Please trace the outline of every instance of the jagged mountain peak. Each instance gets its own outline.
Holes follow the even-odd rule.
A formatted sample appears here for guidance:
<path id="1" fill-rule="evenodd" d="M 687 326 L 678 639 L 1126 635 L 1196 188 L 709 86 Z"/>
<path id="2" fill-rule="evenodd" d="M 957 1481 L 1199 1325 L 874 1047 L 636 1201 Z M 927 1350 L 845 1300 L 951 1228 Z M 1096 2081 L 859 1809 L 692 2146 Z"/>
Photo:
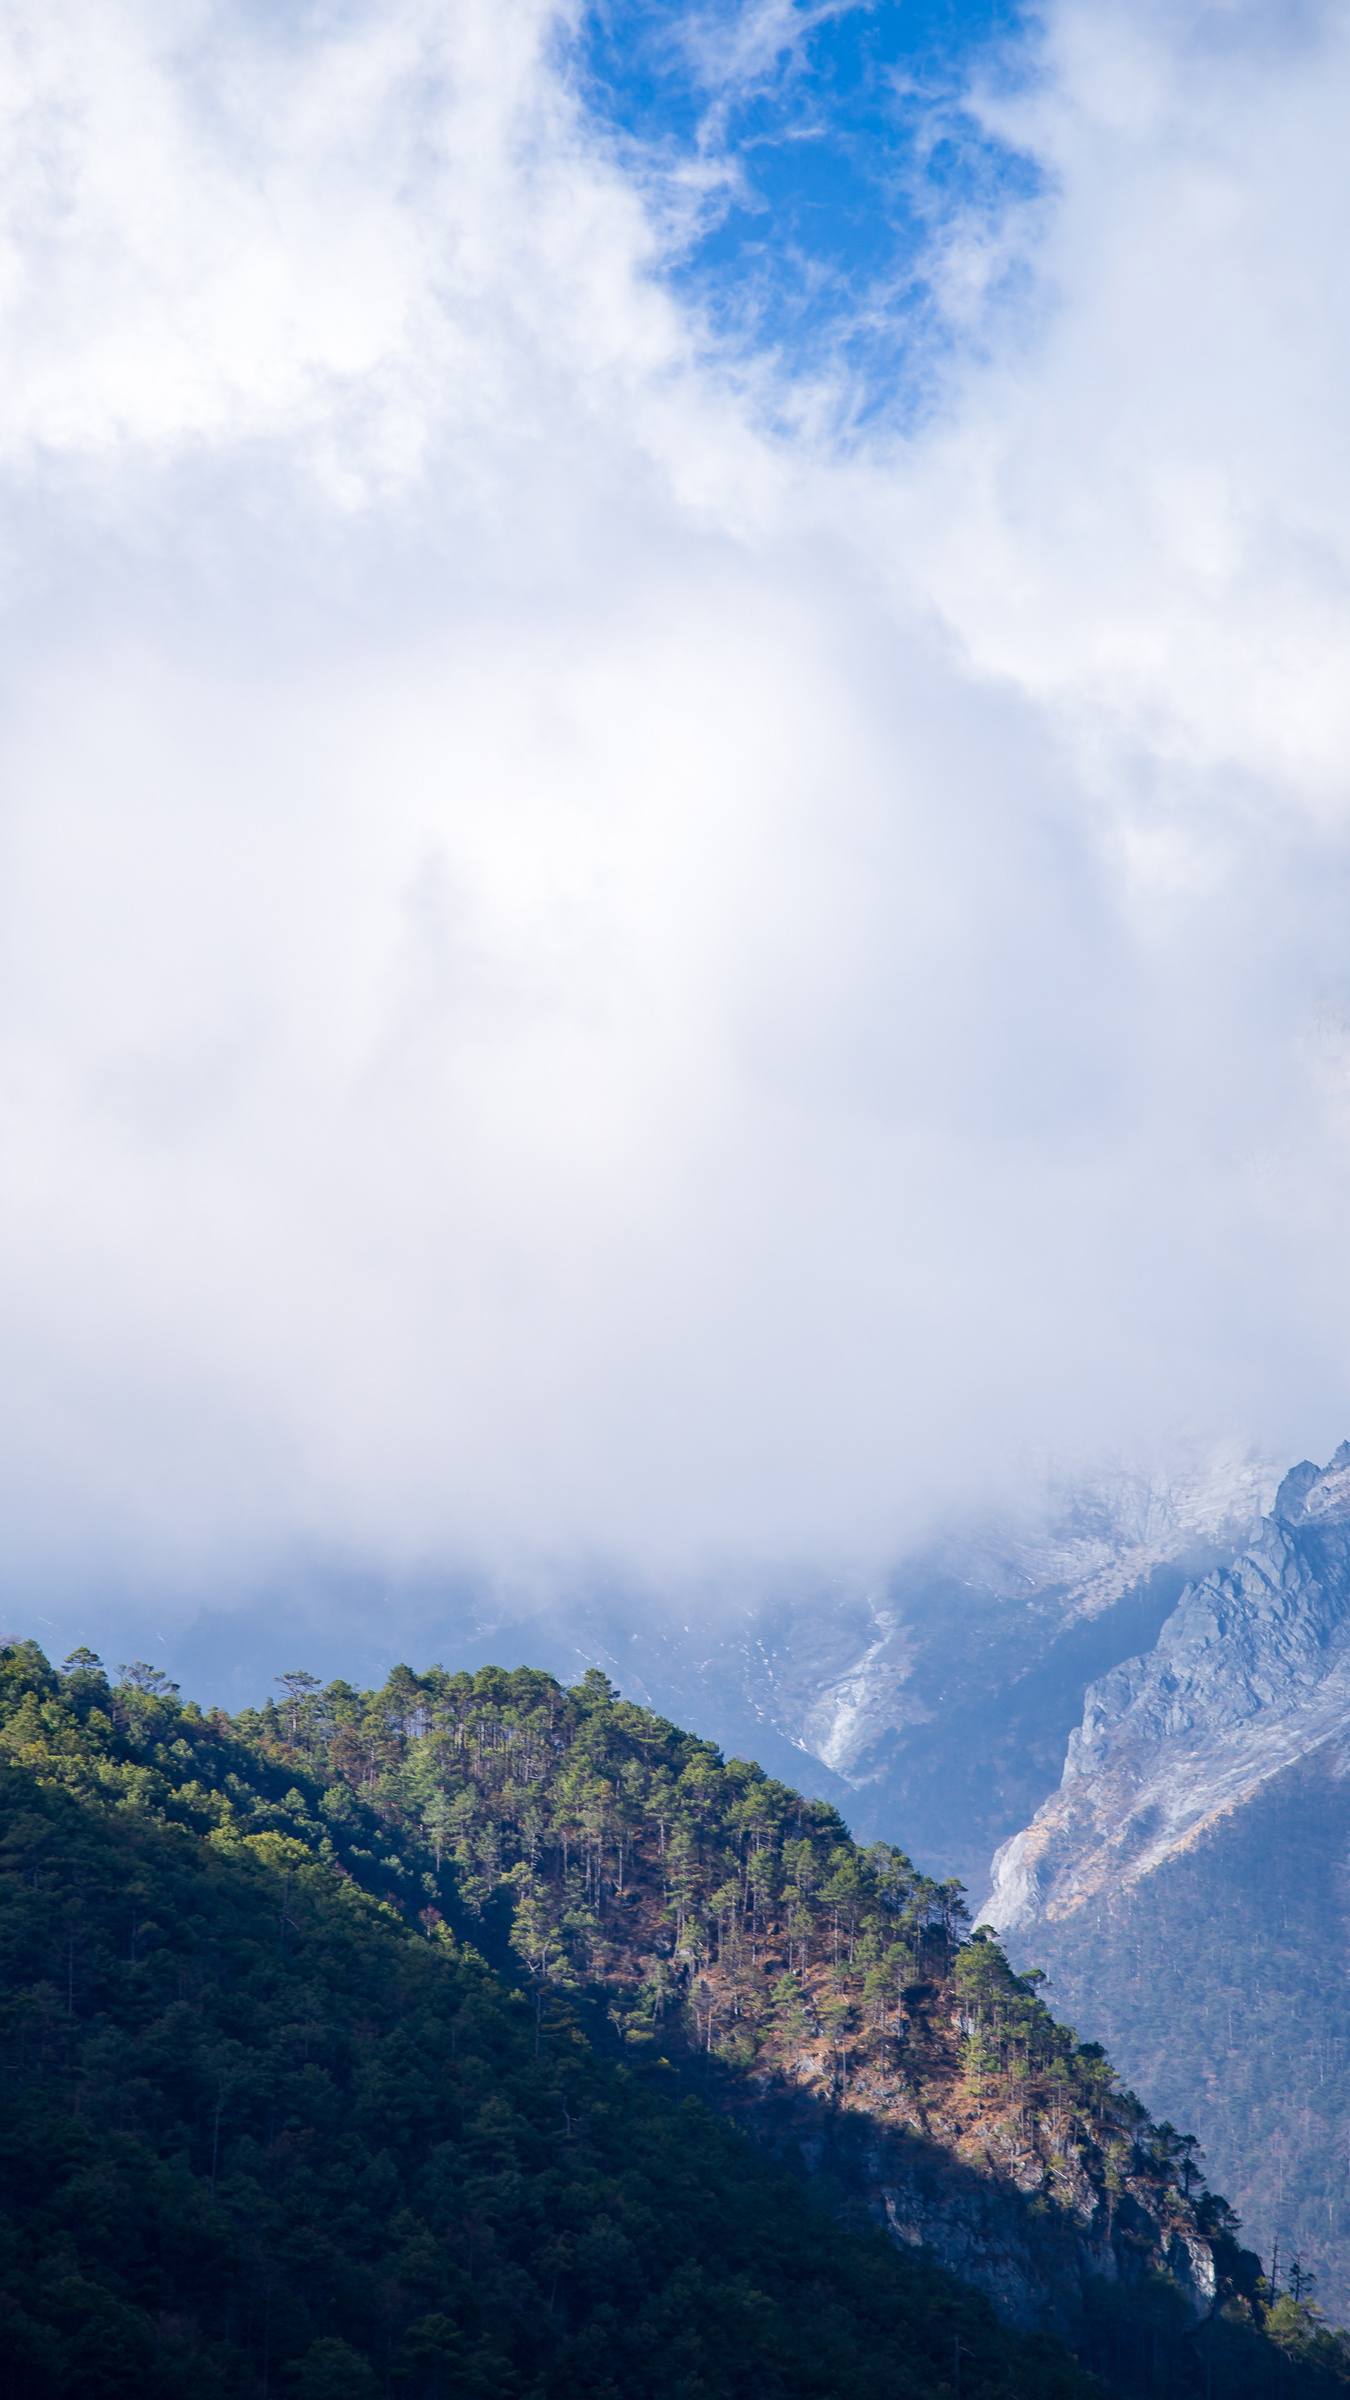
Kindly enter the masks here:
<path id="1" fill-rule="evenodd" d="M 1324 1469 L 1305 1459 L 1287 1473 L 1279 1486 L 1272 1513 L 1275 1521 L 1292 1526 L 1307 1522 L 1350 1521 L 1350 1440 L 1341 1444 Z"/>

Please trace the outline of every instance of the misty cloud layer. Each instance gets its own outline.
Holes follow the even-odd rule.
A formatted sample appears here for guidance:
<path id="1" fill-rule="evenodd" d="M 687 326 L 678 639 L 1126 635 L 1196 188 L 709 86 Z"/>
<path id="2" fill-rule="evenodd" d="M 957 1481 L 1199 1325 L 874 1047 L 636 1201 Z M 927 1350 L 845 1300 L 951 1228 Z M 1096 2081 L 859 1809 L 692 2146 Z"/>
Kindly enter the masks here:
<path id="1" fill-rule="evenodd" d="M 268 13 L 238 1 L 0 4 L 3 386 L 0 390 L 0 1055 L 4 1514 L 15 1590 L 114 1576 L 196 1585 L 311 1546 L 393 1566 L 612 1559 L 657 1576 L 722 1560 L 883 1557 L 951 1507 L 1000 1497 L 1038 1460 L 1163 1453 L 1177 1429 L 1323 1456 L 1348 1427 L 1350 507 L 1344 428 L 1350 28 L 1317 8 L 1052 5 L 1035 78 L 971 103 L 1040 164 L 1042 196 L 1003 218 L 934 227 L 944 402 L 919 433 L 819 386 L 796 392 L 773 356 L 732 355 L 669 288 L 670 179 L 588 119 L 569 60 L 575 10 L 531 0 Z M 744 12 L 755 72 L 774 11 Z"/>

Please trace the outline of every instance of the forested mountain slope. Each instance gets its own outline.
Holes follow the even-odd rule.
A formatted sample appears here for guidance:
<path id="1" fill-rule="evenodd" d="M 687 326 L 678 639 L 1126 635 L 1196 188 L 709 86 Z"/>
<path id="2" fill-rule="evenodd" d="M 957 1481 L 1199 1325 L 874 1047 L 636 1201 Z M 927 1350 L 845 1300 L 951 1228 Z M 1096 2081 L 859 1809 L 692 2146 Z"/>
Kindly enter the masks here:
<path id="1" fill-rule="evenodd" d="M 929 2255 L 960 2243 L 1012 2312 L 1058 2320 L 1122 2390 L 1265 2393 L 1274 2361 L 1291 2390 L 1345 2389 L 1347 2353 L 1286 2302 L 1266 2323 L 1260 2278 L 1169 2127 L 1153 2126 L 1096 2052 L 1079 2050 L 985 1938 L 964 1939 L 957 1892 L 928 1882 L 894 1849 L 856 1850 L 835 1815 L 618 1699 L 599 1676 L 569 1693 L 539 1674 L 398 1675 L 377 1695 L 293 1679 L 283 1704 L 235 1722 L 183 1707 L 149 1670 L 111 1685 L 88 1657 L 59 1674 L 27 1644 L 0 1654 L 0 1957 L 7 2101 L 0 2119 L 0 2390 L 13 2395 L 451 2395 L 801 2395 L 1078 2394 L 1081 2372 L 1047 2340 L 1002 2326 Z M 814 2184 L 775 2165 L 773 2149 L 816 2167 Z"/>
<path id="2" fill-rule="evenodd" d="M 1074 2399 L 1086 2386 L 1065 2355 L 999 2328 L 987 2305 L 879 2237 L 834 2227 L 793 2181 L 707 2110 L 596 2048 L 570 2001 L 535 2008 L 447 1932 L 443 1878 L 342 1780 L 324 1785 L 275 1745 L 266 1750 L 134 1684 L 111 1693 L 93 1670 L 57 1681 L 31 1653 L 7 1659 L 0 1776 L 0 1957 L 6 2090 L 0 2117 L 0 2390 L 11 2400 L 249 2400 L 272 2392 L 307 2399 L 619 2400 L 751 2394 L 926 2400 L 953 2387 L 994 2400 Z"/>

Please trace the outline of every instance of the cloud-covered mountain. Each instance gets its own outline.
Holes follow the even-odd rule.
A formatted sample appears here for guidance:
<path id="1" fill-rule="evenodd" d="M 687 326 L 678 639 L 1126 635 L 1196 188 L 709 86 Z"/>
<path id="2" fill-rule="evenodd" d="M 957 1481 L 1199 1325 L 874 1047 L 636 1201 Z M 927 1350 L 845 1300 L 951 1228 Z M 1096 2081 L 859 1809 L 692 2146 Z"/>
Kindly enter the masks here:
<path id="1" fill-rule="evenodd" d="M 797 1753 L 795 1772 L 838 1799 L 854 1826 L 879 1835 L 902 1823 L 927 1865 L 984 1890 L 994 1848 L 1021 1825 L 1055 1783 L 1089 1683 L 1154 1640 L 1189 1576 L 1229 1554 L 1254 1529 L 1275 1478 L 1250 1451 L 1178 1446 L 1170 1470 L 1118 1464 L 1038 1498 L 1021 1514 L 960 1524 L 869 1580 L 843 1574 L 686 1595 L 681 1606 L 617 1594 L 605 1605 L 562 1611 L 546 1641 L 565 1631 L 574 1658 L 601 1656 L 614 1674 L 667 1710 L 697 1715 L 729 1747 L 753 1753 L 770 1742 Z"/>

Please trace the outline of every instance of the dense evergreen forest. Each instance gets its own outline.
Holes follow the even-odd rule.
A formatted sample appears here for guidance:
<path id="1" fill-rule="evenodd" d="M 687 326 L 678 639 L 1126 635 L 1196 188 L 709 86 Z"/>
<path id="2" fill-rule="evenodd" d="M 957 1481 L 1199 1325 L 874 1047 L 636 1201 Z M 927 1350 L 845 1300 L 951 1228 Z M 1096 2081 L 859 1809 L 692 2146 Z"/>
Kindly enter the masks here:
<path id="1" fill-rule="evenodd" d="M 1223 2201 L 1206 2192 L 1187 2138 L 1151 2121 L 1093 2046 L 1078 2046 L 942 1885 L 886 1844 L 857 1849 L 836 1814 L 623 1701 L 594 1673 L 571 1691 L 534 1672 L 396 1674 L 374 1695 L 289 1674 L 276 1704 L 233 1720 L 186 1705 L 154 1669 L 105 1670 L 86 1652 L 55 1671 L 33 1644 L 0 1649 L 0 2000 L 6 2092 L 0 2119 L 0 2390 L 10 2398 L 464 2400 L 796 2399 L 1087 2400 L 1093 2368 L 1121 2390 L 1216 2399 L 1346 2390 L 1350 2351 L 1298 2297 L 1272 2298 Z M 1015 2331 L 928 2255 L 876 2230 L 876 2196 L 823 2129 L 841 2124 L 949 2163 L 944 2217 L 990 2190 L 1053 2273 L 1076 2224 L 1111 2268 L 1070 2327 L 1086 2368 L 1048 2335 Z"/>

